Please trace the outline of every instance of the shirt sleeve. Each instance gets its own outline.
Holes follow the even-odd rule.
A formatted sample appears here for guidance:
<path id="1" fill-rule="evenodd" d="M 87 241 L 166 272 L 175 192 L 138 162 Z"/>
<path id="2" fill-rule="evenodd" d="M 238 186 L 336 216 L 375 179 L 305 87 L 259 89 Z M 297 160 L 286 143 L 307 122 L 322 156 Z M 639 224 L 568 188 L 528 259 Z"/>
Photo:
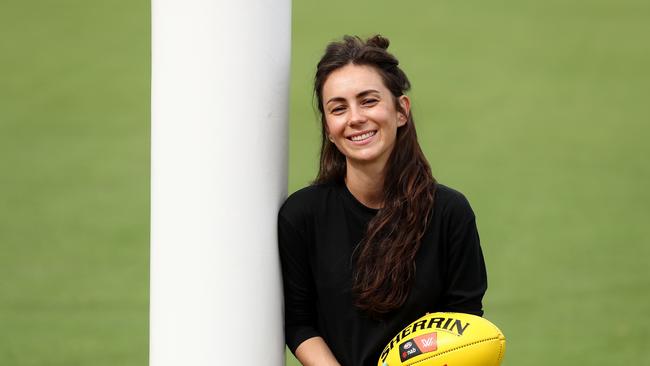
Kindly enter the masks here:
<path id="1" fill-rule="evenodd" d="M 460 312 L 483 316 L 482 299 L 487 289 L 487 274 L 474 214 L 469 203 L 464 197 L 460 195 L 449 209 L 447 256 L 446 284 L 444 299 L 444 305 L 445 311 Z"/>
<path id="2" fill-rule="evenodd" d="M 285 337 L 287 346 L 294 354 L 299 345 L 306 340 L 319 335 L 317 328 L 317 320 L 315 287 L 310 268 L 308 245 L 306 238 L 305 231 L 298 230 L 295 226 L 280 213 L 278 220 L 278 233 L 279 249 L 282 268 L 285 310 Z"/>

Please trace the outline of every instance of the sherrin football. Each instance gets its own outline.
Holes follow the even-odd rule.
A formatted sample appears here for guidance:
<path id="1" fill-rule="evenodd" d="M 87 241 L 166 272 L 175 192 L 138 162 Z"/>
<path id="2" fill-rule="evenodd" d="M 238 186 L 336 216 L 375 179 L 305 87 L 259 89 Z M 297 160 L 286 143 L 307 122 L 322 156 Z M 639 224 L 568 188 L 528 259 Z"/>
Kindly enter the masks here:
<path id="1" fill-rule="evenodd" d="M 505 337 L 499 329 L 489 321 L 481 317 L 469 314 L 445 312 L 436 312 L 427 314 L 410 324 L 390 340 L 384 349 L 378 361 L 378 366 L 499 366 L 502 360 L 505 350 Z"/>

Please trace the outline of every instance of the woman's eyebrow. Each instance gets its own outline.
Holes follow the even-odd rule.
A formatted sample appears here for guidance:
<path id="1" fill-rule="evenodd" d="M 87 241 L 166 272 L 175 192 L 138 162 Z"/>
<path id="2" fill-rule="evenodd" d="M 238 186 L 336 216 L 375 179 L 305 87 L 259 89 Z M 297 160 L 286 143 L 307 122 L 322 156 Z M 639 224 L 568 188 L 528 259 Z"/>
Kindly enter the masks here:
<path id="1" fill-rule="evenodd" d="M 330 99 L 325 103 L 328 104 L 334 102 L 344 102 L 345 100 L 345 98 L 341 97 L 334 97 Z"/>
<path id="2" fill-rule="evenodd" d="M 361 92 L 356 95 L 356 99 L 361 98 L 369 94 L 379 94 L 381 93 L 377 90 L 373 89 L 369 89 Z M 345 98 L 341 97 L 334 97 L 330 99 L 324 104 L 328 104 L 332 102 L 338 102 L 345 101 Z"/>
<path id="3" fill-rule="evenodd" d="M 363 91 L 359 93 L 358 93 L 356 97 L 359 98 L 361 98 L 366 96 L 369 94 L 379 94 L 381 93 L 377 90 L 371 89 Z"/>

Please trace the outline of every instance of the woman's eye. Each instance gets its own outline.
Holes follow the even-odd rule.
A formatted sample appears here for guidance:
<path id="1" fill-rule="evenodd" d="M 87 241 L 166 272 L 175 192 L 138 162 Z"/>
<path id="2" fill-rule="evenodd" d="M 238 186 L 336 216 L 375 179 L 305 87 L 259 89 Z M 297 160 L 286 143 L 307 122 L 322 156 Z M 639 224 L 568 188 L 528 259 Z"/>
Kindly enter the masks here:
<path id="1" fill-rule="evenodd" d="M 366 105 L 373 105 L 377 103 L 379 101 L 376 99 L 367 99 L 363 101 L 363 104 Z"/>
<path id="2" fill-rule="evenodd" d="M 335 113 L 334 114 L 343 112 L 345 108 L 343 106 L 339 106 L 334 108 L 331 110 L 331 113 Z"/>

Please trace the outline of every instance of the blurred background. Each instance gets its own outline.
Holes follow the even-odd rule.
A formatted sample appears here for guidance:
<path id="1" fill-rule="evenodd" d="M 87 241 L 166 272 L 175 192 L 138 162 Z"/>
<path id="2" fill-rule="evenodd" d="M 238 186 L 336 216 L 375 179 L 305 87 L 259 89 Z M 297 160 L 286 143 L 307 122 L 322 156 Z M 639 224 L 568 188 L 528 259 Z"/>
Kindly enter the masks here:
<path id="1" fill-rule="evenodd" d="M 650 259 L 650 143 L 650 2 L 643 0 L 403 1 L 294 1 L 290 133 L 290 193 L 309 183 L 316 173 L 319 140 L 318 123 L 311 92 L 313 72 L 326 43 L 345 34 L 385 34 L 413 85 L 411 96 L 419 137 L 438 180 L 465 193 L 475 209 L 489 273 L 490 287 L 484 301 L 486 317 L 498 325 L 509 339 L 504 365 L 650 365 L 650 355 L 645 350 L 650 342 L 650 275 L 646 267 Z M 148 359 L 150 3 L 144 1 L 2 1 L 0 11 L 0 365 L 147 365 Z M 288 365 L 298 365 L 289 355 Z"/>

